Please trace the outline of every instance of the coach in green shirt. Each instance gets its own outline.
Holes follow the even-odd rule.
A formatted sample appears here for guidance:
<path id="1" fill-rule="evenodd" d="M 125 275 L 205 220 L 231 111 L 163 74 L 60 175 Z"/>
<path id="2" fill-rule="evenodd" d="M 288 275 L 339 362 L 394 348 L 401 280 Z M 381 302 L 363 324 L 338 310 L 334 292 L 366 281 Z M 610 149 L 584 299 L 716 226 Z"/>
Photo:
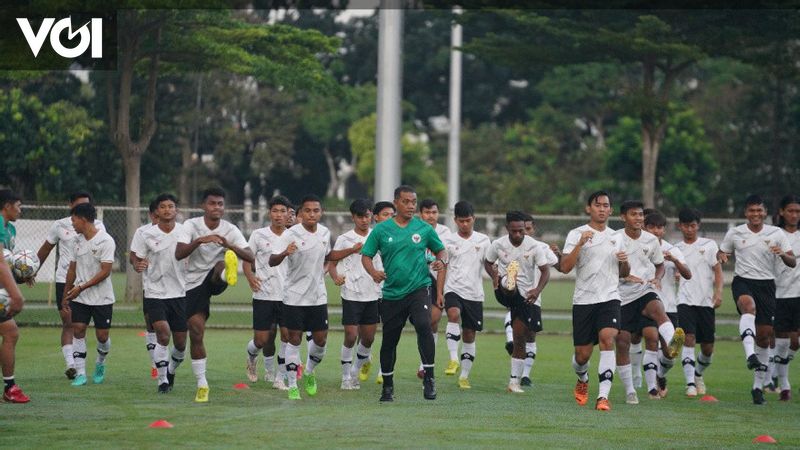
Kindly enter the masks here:
<path id="1" fill-rule="evenodd" d="M 380 308 L 383 337 L 380 352 L 381 369 L 384 381 L 380 401 L 393 401 L 393 370 L 396 357 L 396 349 L 406 320 L 410 318 L 417 334 L 418 347 L 425 372 L 423 383 L 424 398 L 431 400 L 435 399 L 434 368 L 435 346 L 430 326 L 431 315 L 431 285 L 425 253 L 427 248 L 437 256 L 436 267 L 442 268 L 437 274 L 436 299 L 440 300 L 446 274 L 445 248 L 435 231 L 430 225 L 416 217 L 417 197 L 413 187 L 403 185 L 394 190 L 394 203 L 397 213 L 393 219 L 382 222 L 373 229 L 361 250 L 363 266 L 377 284 L 385 280 Z M 373 264 L 373 258 L 379 252 L 385 271 L 377 271 Z"/>

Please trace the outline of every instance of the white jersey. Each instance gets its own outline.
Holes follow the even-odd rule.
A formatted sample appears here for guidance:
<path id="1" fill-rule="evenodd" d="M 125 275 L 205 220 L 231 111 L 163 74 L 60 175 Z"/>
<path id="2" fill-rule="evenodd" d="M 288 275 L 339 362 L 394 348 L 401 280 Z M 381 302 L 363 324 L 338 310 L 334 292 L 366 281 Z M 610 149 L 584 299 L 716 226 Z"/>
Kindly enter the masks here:
<path id="1" fill-rule="evenodd" d="M 661 283 L 661 288 L 659 296 L 665 308 L 665 311 L 669 313 L 677 313 L 677 305 L 678 303 L 677 294 L 679 282 L 678 278 L 682 278 L 675 263 L 664 259 L 665 274 Z M 664 254 L 668 253 L 681 264 L 686 265 L 686 260 L 681 250 L 677 247 L 662 239 L 661 244 L 661 249 Z"/>
<path id="2" fill-rule="evenodd" d="M 525 297 L 529 291 L 535 288 L 538 278 L 539 267 L 549 265 L 550 261 L 544 248 L 534 239 L 526 235 L 520 245 L 515 247 L 507 235 L 492 241 L 486 255 L 486 260 L 490 263 L 497 262 L 498 272 L 501 278 L 506 275 L 508 266 L 511 261 L 516 261 L 520 264 L 516 282 L 518 294 Z M 540 304 L 540 298 L 536 302 Z"/>
<path id="3" fill-rule="evenodd" d="M 186 280 L 186 287 L 187 291 L 200 285 L 217 262 L 223 261 L 226 248 L 220 245 L 212 243 L 199 245 L 188 257 Z M 225 220 L 221 220 L 218 226 L 214 230 L 207 228 L 203 216 L 189 219 L 184 222 L 184 235 L 179 242 L 190 243 L 198 238 L 211 235 L 218 235 L 222 237 L 231 245 L 244 249 L 248 244 L 241 232 L 236 226 Z"/>
<path id="4" fill-rule="evenodd" d="M 800 297 L 800 270 L 786 266 L 780 258 L 775 258 L 774 266 L 776 287 L 776 298 L 786 299 L 787 298 L 795 298 Z M 783 230 L 795 256 L 800 255 L 800 232 L 796 231 L 792 233 L 787 232 Z"/>
<path id="5" fill-rule="evenodd" d="M 169 233 L 163 232 L 158 225 L 146 225 L 136 231 L 140 231 L 138 239 L 134 237 L 131 244 L 131 251 L 140 258 L 148 260 L 149 264 L 143 275 L 144 297 L 150 299 L 173 299 L 185 297 L 186 289 L 186 260 L 179 261 L 175 257 L 175 250 L 178 242 L 189 243 L 186 239 L 186 235 L 182 224 L 176 223 L 174 228 Z"/>
<path id="6" fill-rule="evenodd" d="M 94 278 L 101 269 L 101 263 L 113 263 L 116 245 L 112 237 L 106 231 L 98 230 L 97 234 L 90 240 L 86 240 L 82 233 L 75 237 L 73 259 L 76 265 L 74 286 L 82 285 Z M 114 303 L 115 299 L 110 275 L 98 284 L 87 288 L 80 293 L 73 301 L 91 306 L 100 306 Z"/>
<path id="7" fill-rule="evenodd" d="M 698 237 L 696 241 L 690 244 L 685 242 L 678 242 L 675 247 L 682 251 L 687 265 L 692 274 L 692 278 L 688 280 L 681 278 L 679 283 L 678 298 L 678 303 L 693 306 L 713 307 L 714 276 L 714 269 L 719 263 L 717 259 L 718 246 L 712 239 Z"/>
<path id="8" fill-rule="evenodd" d="M 735 253 L 735 275 L 743 278 L 757 280 L 771 280 L 775 279 L 774 265 L 779 257 L 771 252 L 770 247 L 777 245 L 785 252 L 792 250 L 788 240 L 782 229 L 769 225 L 763 225 L 762 229 L 757 233 L 752 232 L 745 223 L 728 230 L 720 246 L 721 250 L 726 253 Z"/>
<path id="9" fill-rule="evenodd" d="M 620 239 L 622 243 L 620 249 L 626 253 L 630 267 L 630 274 L 641 279 L 644 283 L 619 280 L 619 289 L 621 305 L 626 305 L 649 293 L 656 293 L 655 287 L 648 282 L 655 277 L 656 267 L 654 266 L 664 262 L 662 250 L 657 237 L 649 232 L 642 230 L 638 239 L 631 238 L 622 228 L 616 232 L 616 239 Z"/>
<path id="10" fill-rule="evenodd" d="M 575 268 L 576 272 L 576 278 L 573 305 L 599 304 L 612 300 L 620 300 L 619 289 L 619 264 L 616 254 L 621 249 L 621 241 L 613 229 L 607 227 L 602 231 L 595 230 L 587 224 L 571 230 L 566 239 L 563 254 L 570 254 L 577 245 L 584 231 L 594 231 L 594 236 L 581 247 Z"/>
<path id="11" fill-rule="evenodd" d="M 345 282 L 341 287 L 341 297 L 347 300 L 364 302 L 375 301 L 381 298 L 382 293 L 380 284 L 376 283 L 363 267 L 361 260 L 361 254 L 357 252 L 348 256 L 340 261 L 337 267 L 339 274 L 345 277 Z M 337 237 L 333 250 L 342 250 L 351 248 L 358 243 L 364 244 L 371 230 L 368 230 L 367 236 L 361 236 L 353 230 L 351 230 Z M 380 270 L 376 266 L 376 270 Z"/>
<path id="12" fill-rule="evenodd" d="M 56 283 L 65 283 L 69 264 L 73 260 L 74 248 L 74 241 L 77 235 L 72 224 L 71 217 L 65 217 L 54 222 L 49 229 L 46 240 L 52 245 L 58 245 L 58 258 L 56 262 L 56 270 L 55 279 Z M 105 231 L 105 227 L 101 221 L 95 220 L 94 225 L 98 231 Z"/>
<path id="13" fill-rule="evenodd" d="M 302 224 L 296 224 L 285 231 L 280 238 L 276 247 L 276 254 L 285 251 L 289 244 L 294 242 L 298 249 L 293 254 L 286 257 L 287 271 L 283 304 L 294 306 L 315 306 L 327 304 L 327 294 L 324 279 L 324 270 L 325 258 L 331 252 L 330 239 L 330 230 L 319 223 L 315 232 L 310 232 L 304 228 Z"/>
<path id="14" fill-rule="evenodd" d="M 287 265 L 285 260 L 281 262 L 278 266 L 272 267 L 269 264 L 269 259 L 276 249 L 279 244 L 280 236 L 274 233 L 270 227 L 266 227 L 255 230 L 251 235 L 249 242 L 249 247 L 255 257 L 255 276 L 261 280 L 261 290 L 253 293 L 253 299 L 260 300 L 282 301 L 284 294 L 284 286 L 287 269 Z"/>
<path id="15" fill-rule="evenodd" d="M 466 300 L 484 302 L 483 280 L 482 275 L 487 251 L 491 243 L 489 239 L 485 234 L 473 231 L 469 238 L 464 238 L 458 233 L 449 233 L 443 242 L 448 253 L 448 262 L 444 293 L 452 292 Z"/>
<path id="16" fill-rule="evenodd" d="M 144 244 L 142 236 L 143 231 L 154 225 L 151 223 L 146 223 L 135 230 L 134 234 L 131 240 L 130 249 L 131 252 L 136 253 L 134 248 L 137 248 L 142 251 L 144 250 Z M 149 287 L 148 285 L 149 281 L 145 271 L 142 277 L 142 283 L 143 289 L 145 293 L 148 291 Z"/>
<path id="17" fill-rule="evenodd" d="M 446 238 L 452 234 L 453 234 L 451 230 L 446 226 L 442 224 L 436 223 L 435 230 L 440 240 L 444 243 Z M 437 272 L 435 271 L 429 266 L 429 272 L 431 276 L 435 279 L 437 278 Z M 432 252 L 428 249 L 426 249 L 426 255 L 432 255 Z M 436 285 L 434 282 L 433 287 L 435 291 Z"/>

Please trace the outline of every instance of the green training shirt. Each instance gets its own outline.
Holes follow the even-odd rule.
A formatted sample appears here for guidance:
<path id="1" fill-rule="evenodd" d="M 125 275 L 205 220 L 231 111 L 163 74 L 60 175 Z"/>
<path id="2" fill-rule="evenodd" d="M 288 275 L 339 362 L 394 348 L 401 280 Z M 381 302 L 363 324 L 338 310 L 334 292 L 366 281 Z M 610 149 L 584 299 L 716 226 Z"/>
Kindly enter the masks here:
<path id="1" fill-rule="evenodd" d="M 384 268 L 387 277 L 382 292 L 384 300 L 399 300 L 416 290 L 431 284 L 425 252 L 427 248 L 436 253 L 443 250 L 444 246 L 433 228 L 427 223 L 414 216 L 406 227 L 400 227 L 394 219 L 387 220 L 375 226 L 362 248 L 361 254 L 372 257 L 380 253 Z"/>
<path id="2" fill-rule="evenodd" d="M 13 224 L 9 222 L 3 226 L 3 219 L 0 215 L 0 244 L 2 244 L 3 248 L 12 251 L 14 250 L 16 234 L 16 230 Z"/>

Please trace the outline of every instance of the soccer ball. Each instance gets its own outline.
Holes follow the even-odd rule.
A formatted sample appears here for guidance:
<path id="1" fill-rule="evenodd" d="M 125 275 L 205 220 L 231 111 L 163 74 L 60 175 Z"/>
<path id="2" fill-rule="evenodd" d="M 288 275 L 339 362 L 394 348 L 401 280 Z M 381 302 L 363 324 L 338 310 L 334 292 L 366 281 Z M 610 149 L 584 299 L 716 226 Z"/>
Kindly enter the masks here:
<path id="1" fill-rule="evenodd" d="M 20 250 L 13 252 L 11 259 L 11 267 L 12 273 L 17 283 L 21 284 L 27 281 L 35 275 L 39 268 L 40 264 L 38 257 L 32 250 Z"/>
<path id="2" fill-rule="evenodd" d="M 4 317 L 6 314 L 6 309 L 10 301 L 10 297 L 5 289 L 0 288 L 0 317 Z"/>

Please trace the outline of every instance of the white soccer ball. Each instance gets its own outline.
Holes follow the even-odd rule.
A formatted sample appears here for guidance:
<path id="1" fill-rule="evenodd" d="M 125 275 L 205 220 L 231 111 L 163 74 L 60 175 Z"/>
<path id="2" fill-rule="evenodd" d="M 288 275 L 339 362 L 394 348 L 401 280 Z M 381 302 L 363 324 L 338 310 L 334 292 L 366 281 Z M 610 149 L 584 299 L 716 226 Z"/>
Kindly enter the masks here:
<path id="1" fill-rule="evenodd" d="M 20 250 L 13 252 L 11 259 L 11 267 L 12 273 L 17 283 L 24 283 L 34 276 L 39 269 L 40 263 L 36 253 L 30 250 Z"/>
<path id="2" fill-rule="evenodd" d="M 0 288 L 0 317 L 5 316 L 6 312 L 6 309 L 10 301 L 10 297 L 5 289 Z"/>

